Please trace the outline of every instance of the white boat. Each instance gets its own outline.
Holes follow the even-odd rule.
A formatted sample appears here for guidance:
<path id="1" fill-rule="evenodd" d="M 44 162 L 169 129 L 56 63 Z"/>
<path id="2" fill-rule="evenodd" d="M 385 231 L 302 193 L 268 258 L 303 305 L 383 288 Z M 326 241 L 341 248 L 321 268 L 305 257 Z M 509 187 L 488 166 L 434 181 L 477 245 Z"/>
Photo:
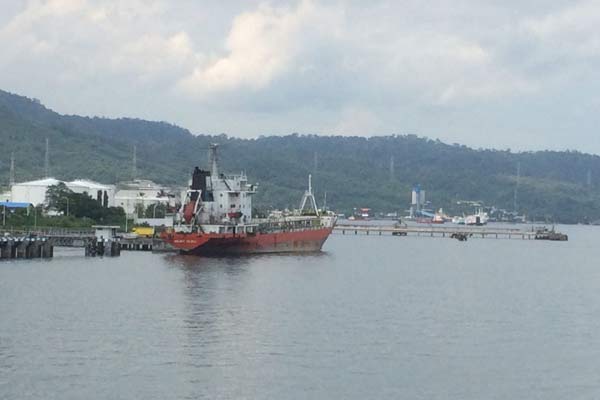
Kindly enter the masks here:
<path id="1" fill-rule="evenodd" d="M 476 213 L 472 215 L 467 216 L 464 221 L 465 225 L 478 225 L 476 226 L 486 225 L 489 219 L 489 218 L 488 214 L 481 209 L 478 209 Z"/>
<path id="2" fill-rule="evenodd" d="M 465 223 L 465 217 L 463 216 L 454 216 L 452 219 L 452 223 L 462 225 L 466 224 Z"/>

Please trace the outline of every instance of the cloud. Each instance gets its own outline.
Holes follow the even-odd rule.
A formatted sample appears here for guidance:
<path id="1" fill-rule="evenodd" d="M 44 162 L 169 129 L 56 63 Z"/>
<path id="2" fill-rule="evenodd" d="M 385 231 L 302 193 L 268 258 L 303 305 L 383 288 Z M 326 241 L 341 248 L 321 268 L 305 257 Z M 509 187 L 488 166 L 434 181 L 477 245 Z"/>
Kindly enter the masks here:
<path id="1" fill-rule="evenodd" d="M 552 52 L 571 57 L 596 57 L 600 55 L 600 36 L 597 31 L 600 24 L 600 6 L 597 1 L 574 2 L 568 7 L 541 17 L 528 19 L 523 22 L 524 29 L 539 41 L 540 46 L 552 46 Z"/>
<path id="2" fill-rule="evenodd" d="M 374 135 L 382 129 L 382 122 L 378 116 L 372 111 L 363 107 L 347 106 L 339 113 L 338 120 L 334 127 L 325 131 L 329 133 L 337 135 L 355 136 Z"/>
<path id="3" fill-rule="evenodd" d="M 36 59 L 63 81 L 80 82 L 100 74 L 107 76 L 124 74 L 145 82 L 154 79 L 163 79 L 162 75 L 183 74 L 182 66 L 195 63 L 202 56 L 194 51 L 192 40 L 186 32 L 167 25 L 153 23 L 162 17 L 165 9 L 162 1 L 129 0 L 125 2 L 106 3 L 87 0 L 50 0 L 46 1 L 32 1 L 4 27 L 0 28 L 0 41 L 9 51 L 0 56 L 0 66 L 20 63 L 28 64 Z"/>
<path id="4" fill-rule="evenodd" d="M 373 0 L 368 7 L 356 0 L 238 0 L 171 3 L 166 0 L 132 0 L 115 2 L 100 0 L 32 0 L 20 5 L 10 2 L 0 20 L 0 87 L 38 98 L 62 112 L 116 116 L 135 116 L 173 121 L 199 132 L 226 132 L 242 136 L 299 131 L 362 134 L 409 131 L 443 139 L 484 146 L 488 143 L 507 143 L 515 149 L 521 143 L 571 146 L 573 127 L 583 127 L 577 134 L 582 144 L 600 120 L 591 110 L 597 109 L 600 72 L 600 7 L 596 0 L 547 0 L 541 8 L 538 3 L 488 0 L 452 2 L 433 0 L 425 6 L 419 0 Z"/>
<path id="5" fill-rule="evenodd" d="M 316 32 L 325 36 L 333 34 L 336 16 L 332 10 L 308 0 L 303 0 L 294 8 L 283 7 L 278 8 L 263 4 L 257 10 L 243 13 L 235 17 L 225 43 L 226 55 L 216 56 L 214 60 L 196 67 L 190 76 L 183 78 L 179 84 L 183 90 L 193 93 L 201 93 L 232 90 L 243 88 L 254 90 L 262 89 L 295 66 L 307 43 L 307 38 Z"/>

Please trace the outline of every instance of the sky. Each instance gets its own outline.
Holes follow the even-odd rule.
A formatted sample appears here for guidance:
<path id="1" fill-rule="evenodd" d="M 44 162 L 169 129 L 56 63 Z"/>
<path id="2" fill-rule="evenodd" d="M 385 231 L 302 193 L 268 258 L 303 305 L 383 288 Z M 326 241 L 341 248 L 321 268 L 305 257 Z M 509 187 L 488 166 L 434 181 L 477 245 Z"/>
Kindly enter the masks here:
<path id="1" fill-rule="evenodd" d="M 331 0 L 258 1 L 248 0 L 135 0 L 111 1 L 89 0 L 0 0 L 0 89 L 35 98 L 59 113 L 112 117 L 130 117 L 166 121 L 185 127 L 195 134 L 226 134 L 239 137 L 296 133 L 306 134 L 368 136 L 396 134 L 414 134 L 475 147 L 519 150 L 568 149 L 600 154 L 600 0 L 472 0 L 387 1 Z"/>

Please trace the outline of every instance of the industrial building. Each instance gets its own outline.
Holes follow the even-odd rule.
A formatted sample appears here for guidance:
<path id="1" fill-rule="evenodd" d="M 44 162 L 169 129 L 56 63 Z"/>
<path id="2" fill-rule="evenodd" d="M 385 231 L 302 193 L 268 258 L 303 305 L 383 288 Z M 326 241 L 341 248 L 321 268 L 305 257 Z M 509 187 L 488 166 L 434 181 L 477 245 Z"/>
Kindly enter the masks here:
<path id="1" fill-rule="evenodd" d="M 46 178 L 44 179 L 13 184 L 9 192 L 3 195 L 10 198 L 2 198 L 3 201 L 8 201 L 32 204 L 36 206 L 45 203 L 46 199 L 46 193 L 49 187 L 56 185 L 62 182 L 71 190 L 76 193 L 86 193 L 91 197 L 97 200 L 106 207 L 115 206 L 115 187 L 112 185 L 107 185 L 87 180 L 76 180 L 69 182 L 65 182 L 52 178 Z"/>
<path id="2" fill-rule="evenodd" d="M 81 179 L 70 181 L 63 181 L 53 178 L 43 179 L 19 183 L 14 183 L 9 191 L 0 195 L 0 201 L 8 201 L 33 204 L 35 206 L 45 203 L 47 189 L 62 182 L 72 191 L 76 193 L 87 193 L 91 198 L 96 199 L 106 207 L 122 207 L 127 215 L 134 216 L 136 207 L 143 206 L 145 210 L 148 206 L 162 204 L 173 208 L 180 200 L 180 189 L 174 189 L 160 185 L 148 180 L 136 180 L 125 182 L 121 182 L 116 185 L 107 185 L 89 180 Z"/>
<path id="3" fill-rule="evenodd" d="M 162 185 L 157 184 L 149 180 L 134 179 L 133 181 L 121 182 L 117 184 L 117 188 L 115 196 L 115 205 L 123 208 L 128 216 L 135 214 L 136 206 L 141 205 L 145 210 L 148 206 L 162 204 L 171 207 L 175 206 L 177 202 L 180 202 L 180 196 L 179 191 Z"/>

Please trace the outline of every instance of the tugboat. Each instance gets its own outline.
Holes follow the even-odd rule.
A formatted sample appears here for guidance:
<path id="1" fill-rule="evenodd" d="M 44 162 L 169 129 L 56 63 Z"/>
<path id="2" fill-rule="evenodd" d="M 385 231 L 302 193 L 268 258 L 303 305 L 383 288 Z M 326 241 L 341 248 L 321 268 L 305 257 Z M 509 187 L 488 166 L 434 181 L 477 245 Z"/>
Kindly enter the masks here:
<path id="1" fill-rule="evenodd" d="M 540 240 L 561 241 L 568 241 L 568 235 L 558 232 L 556 232 L 554 226 L 550 230 L 545 227 L 538 228 L 535 233 L 535 240 Z"/>
<path id="2" fill-rule="evenodd" d="M 219 172 L 217 156 L 218 145 L 214 144 L 210 146 L 210 171 L 195 168 L 186 198 L 176 218 L 174 227 L 162 234 L 163 240 L 183 254 L 206 255 L 232 255 L 262 253 L 301 252 L 315 252 L 320 250 L 332 231 L 337 219 L 335 213 L 319 211 L 312 190 L 311 176 L 309 175 L 308 189 L 304 193 L 299 210 L 287 213 L 274 213 L 266 218 L 253 218 L 252 199 L 257 189 L 257 185 L 249 184 L 245 174 L 233 175 L 226 175 Z"/>

